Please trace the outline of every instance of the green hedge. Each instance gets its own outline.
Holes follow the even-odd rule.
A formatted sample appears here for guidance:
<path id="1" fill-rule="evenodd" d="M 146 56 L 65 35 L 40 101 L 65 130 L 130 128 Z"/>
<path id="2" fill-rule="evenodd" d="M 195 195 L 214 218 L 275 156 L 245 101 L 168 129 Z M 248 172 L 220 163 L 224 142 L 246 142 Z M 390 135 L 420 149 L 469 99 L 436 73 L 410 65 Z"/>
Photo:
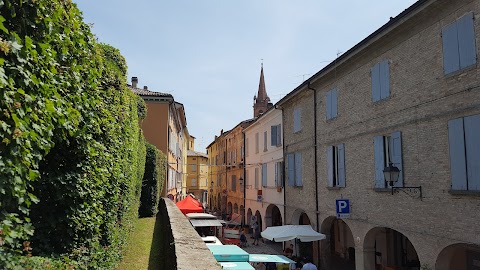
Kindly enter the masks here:
<path id="1" fill-rule="evenodd" d="M 166 175 L 166 166 L 167 158 L 165 154 L 159 150 L 153 145 L 147 143 L 146 147 L 147 151 L 146 157 L 145 170 L 142 185 L 141 202 L 139 210 L 139 217 L 151 217 L 156 215 L 158 211 L 158 206 Z"/>
<path id="2" fill-rule="evenodd" d="M 0 232 L 0 268 L 15 269 L 45 269 L 45 263 L 55 266 L 63 263 L 79 268 L 100 269 L 114 269 L 120 258 L 122 248 L 137 216 L 146 154 L 144 137 L 138 124 L 140 108 L 145 105 L 125 85 L 127 68 L 125 60 L 116 48 L 97 43 L 88 25 L 84 23 L 79 10 L 71 1 L 57 0 L 0 0 L 0 139 Z"/>

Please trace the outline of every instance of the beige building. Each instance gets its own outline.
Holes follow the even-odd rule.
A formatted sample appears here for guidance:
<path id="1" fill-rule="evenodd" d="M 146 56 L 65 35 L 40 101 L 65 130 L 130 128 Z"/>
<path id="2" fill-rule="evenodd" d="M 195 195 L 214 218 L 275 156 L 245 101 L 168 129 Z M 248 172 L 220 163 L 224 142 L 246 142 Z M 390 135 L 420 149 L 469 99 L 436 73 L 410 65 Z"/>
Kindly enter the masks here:
<path id="1" fill-rule="evenodd" d="M 283 110 L 285 156 L 294 153 L 294 160 L 286 161 L 286 220 L 291 224 L 309 223 L 316 229 L 327 235 L 327 239 L 306 247 L 323 269 L 336 269 L 340 264 L 346 269 L 417 269 L 458 270 L 480 269 L 480 92 L 478 59 L 480 39 L 480 2 L 471 0 L 428 0 L 417 2 L 349 50 L 283 98 L 277 105 Z M 336 213 L 336 200 L 349 200 L 350 213 L 339 217 Z M 386 179 L 383 172 L 394 167 L 400 171 L 392 187 Z"/>
<path id="2" fill-rule="evenodd" d="M 186 194 L 190 193 L 194 195 L 205 207 L 209 204 L 208 199 L 209 190 L 211 189 L 211 183 L 209 182 L 208 171 L 209 163 L 208 156 L 204 153 L 194 151 L 194 137 L 190 136 L 187 153 L 187 169 Z"/>

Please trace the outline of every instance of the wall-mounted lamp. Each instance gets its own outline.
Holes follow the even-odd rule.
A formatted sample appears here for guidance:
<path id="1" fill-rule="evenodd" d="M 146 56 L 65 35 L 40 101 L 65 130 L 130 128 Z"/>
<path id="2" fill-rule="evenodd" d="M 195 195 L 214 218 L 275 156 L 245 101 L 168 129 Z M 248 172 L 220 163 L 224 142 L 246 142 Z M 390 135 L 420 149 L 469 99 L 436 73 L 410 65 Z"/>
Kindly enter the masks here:
<path id="1" fill-rule="evenodd" d="M 422 201 L 422 188 L 421 186 L 415 187 L 397 187 L 393 186 L 398 182 L 398 179 L 400 175 L 400 170 L 390 162 L 388 167 L 385 167 L 383 171 L 384 177 L 386 182 L 387 182 L 391 189 L 392 195 L 396 192 L 397 193 L 398 193 L 400 189 L 402 191 L 408 195 L 412 197 L 418 196 Z"/>

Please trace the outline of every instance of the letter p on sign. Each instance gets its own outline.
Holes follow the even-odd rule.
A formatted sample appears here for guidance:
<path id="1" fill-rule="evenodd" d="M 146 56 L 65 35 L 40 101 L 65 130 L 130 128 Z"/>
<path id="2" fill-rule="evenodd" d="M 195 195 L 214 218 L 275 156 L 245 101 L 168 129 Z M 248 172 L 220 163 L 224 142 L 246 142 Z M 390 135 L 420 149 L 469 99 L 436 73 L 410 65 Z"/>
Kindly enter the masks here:
<path id="1" fill-rule="evenodd" d="M 349 200 L 339 199 L 341 200 L 336 200 L 336 209 L 337 217 L 349 217 L 350 215 L 350 207 Z"/>

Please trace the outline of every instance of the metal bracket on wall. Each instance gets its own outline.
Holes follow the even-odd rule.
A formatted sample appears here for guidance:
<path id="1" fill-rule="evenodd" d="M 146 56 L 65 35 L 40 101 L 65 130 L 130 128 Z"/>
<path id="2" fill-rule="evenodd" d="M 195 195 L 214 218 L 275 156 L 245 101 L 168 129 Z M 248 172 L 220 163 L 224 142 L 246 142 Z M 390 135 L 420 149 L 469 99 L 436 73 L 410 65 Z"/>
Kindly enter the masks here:
<path id="1" fill-rule="evenodd" d="M 398 193 L 401 191 L 413 198 L 419 197 L 421 201 L 423 199 L 422 188 L 423 187 L 419 186 L 417 187 L 391 187 L 392 191 L 392 196 L 394 193 Z"/>

